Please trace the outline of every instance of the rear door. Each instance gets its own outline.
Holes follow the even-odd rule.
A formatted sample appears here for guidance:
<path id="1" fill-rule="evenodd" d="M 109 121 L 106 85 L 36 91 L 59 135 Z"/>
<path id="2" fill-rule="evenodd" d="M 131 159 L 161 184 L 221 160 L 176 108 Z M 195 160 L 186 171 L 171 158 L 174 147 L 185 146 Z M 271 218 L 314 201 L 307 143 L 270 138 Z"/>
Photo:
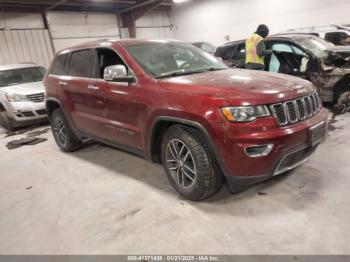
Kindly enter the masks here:
<path id="1" fill-rule="evenodd" d="M 245 42 L 241 42 L 243 43 L 238 44 L 234 50 L 232 55 L 230 59 L 230 66 L 238 68 L 245 68 L 246 50 L 245 46 Z"/>
<path id="2" fill-rule="evenodd" d="M 92 76 L 95 61 L 94 58 L 94 53 L 93 49 L 87 49 L 76 51 L 71 53 L 68 65 L 68 76 L 67 80 L 61 80 L 60 85 L 64 92 L 70 104 L 72 121 L 79 130 L 94 136 L 99 137 L 103 136 L 105 127 L 102 125 L 105 114 L 105 103 L 102 91 Z"/>

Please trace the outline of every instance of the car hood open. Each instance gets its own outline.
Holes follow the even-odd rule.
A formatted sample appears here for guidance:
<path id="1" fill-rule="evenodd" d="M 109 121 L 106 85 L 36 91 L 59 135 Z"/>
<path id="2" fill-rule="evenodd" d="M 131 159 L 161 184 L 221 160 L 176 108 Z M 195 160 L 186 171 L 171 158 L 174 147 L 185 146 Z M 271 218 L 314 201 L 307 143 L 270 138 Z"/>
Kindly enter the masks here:
<path id="1" fill-rule="evenodd" d="M 7 93 L 11 93 L 23 95 L 28 95 L 33 94 L 46 92 L 42 81 L 39 82 L 34 82 L 26 83 L 15 85 L 3 87 L 0 88 L 0 91 Z"/>
<path id="2" fill-rule="evenodd" d="M 186 92 L 210 95 L 225 98 L 234 103 L 246 99 L 247 104 L 264 104 L 275 103 L 292 99 L 312 93 L 315 90 L 311 82 L 295 77 L 274 73 L 259 71 L 236 69 L 226 69 L 217 71 L 194 74 L 168 78 L 161 80 L 160 83 L 163 87 L 175 90 L 182 89 Z"/>

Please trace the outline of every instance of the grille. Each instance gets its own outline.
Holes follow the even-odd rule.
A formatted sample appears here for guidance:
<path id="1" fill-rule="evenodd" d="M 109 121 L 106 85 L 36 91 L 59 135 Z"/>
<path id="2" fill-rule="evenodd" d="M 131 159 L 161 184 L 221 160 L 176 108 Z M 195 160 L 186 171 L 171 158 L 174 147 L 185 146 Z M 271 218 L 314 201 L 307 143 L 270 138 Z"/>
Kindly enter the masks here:
<path id="1" fill-rule="evenodd" d="M 20 112 L 26 117 L 31 117 L 35 116 L 33 112 L 31 111 L 23 111 L 25 112 Z"/>
<path id="2" fill-rule="evenodd" d="M 36 110 L 36 113 L 40 115 L 46 115 L 47 113 L 46 109 L 42 109 L 40 110 Z"/>
<path id="3" fill-rule="evenodd" d="M 27 95 L 27 96 L 31 101 L 36 103 L 43 102 L 45 97 L 45 94 L 43 93 L 39 93 L 35 94 Z"/>
<path id="4" fill-rule="evenodd" d="M 321 100 L 317 92 L 305 97 L 276 104 L 270 106 L 273 114 L 277 120 L 280 126 L 286 125 L 302 121 L 306 119 L 311 117 L 319 112 L 322 106 Z"/>

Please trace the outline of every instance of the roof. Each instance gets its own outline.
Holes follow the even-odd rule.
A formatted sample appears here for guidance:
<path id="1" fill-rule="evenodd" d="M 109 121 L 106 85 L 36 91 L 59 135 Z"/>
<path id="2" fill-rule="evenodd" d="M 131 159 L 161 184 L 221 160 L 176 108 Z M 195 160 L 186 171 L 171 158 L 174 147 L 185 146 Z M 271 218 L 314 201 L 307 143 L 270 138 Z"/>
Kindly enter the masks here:
<path id="1" fill-rule="evenodd" d="M 26 64 L 12 64 L 4 65 L 0 65 L 0 71 L 7 70 L 17 69 L 22 68 L 37 67 L 39 65 L 33 64 L 29 64 L 30 63 Z"/>
<path id="2" fill-rule="evenodd" d="M 142 39 L 99 39 L 101 40 L 92 41 L 83 43 L 66 48 L 66 49 L 61 50 L 56 54 L 61 54 L 75 50 L 83 49 L 83 48 L 104 47 L 111 46 L 114 42 L 124 47 L 129 46 L 147 43 L 158 42 L 180 42 L 182 41 L 168 39 L 170 40 L 162 40 Z"/>
<path id="3" fill-rule="evenodd" d="M 98 12 L 108 12 L 115 13 L 149 2 L 149 0 L 83 0 L 17 0 L 1 0 L 0 7 L 2 11 L 15 12 L 20 12 L 22 11 L 27 12 L 41 12 L 46 10 L 57 11 Z M 157 10 L 170 10 L 173 1 L 168 0 L 163 0 L 165 1 L 155 8 Z"/>

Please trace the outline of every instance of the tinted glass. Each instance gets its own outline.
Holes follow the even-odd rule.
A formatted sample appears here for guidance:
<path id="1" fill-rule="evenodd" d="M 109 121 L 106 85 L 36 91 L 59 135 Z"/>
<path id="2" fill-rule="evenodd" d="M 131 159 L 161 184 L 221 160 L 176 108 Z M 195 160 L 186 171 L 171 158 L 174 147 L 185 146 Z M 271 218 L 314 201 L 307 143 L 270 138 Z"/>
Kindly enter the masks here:
<path id="1" fill-rule="evenodd" d="M 326 33 L 325 38 L 328 41 L 336 45 L 338 45 L 345 46 L 350 45 L 350 36 L 344 32 L 332 32 L 330 33 Z"/>
<path id="2" fill-rule="evenodd" d="M 116 65 L 122 65 L 126 66 L 122 60 L 117 53 L 109 49 L 99 48 L 101 49 L 97 49 L 98 63 L 98 78 L 104 79 L 103 78 L 103 76 L 105 68 L 109 66 Z"/>
<path id="3" fill-rule="evenodd" d="M 238 46 L 238 47 L 231 58 L 231 60 L 245 60 L 246 55 L 245 44 L 242 44 Z"/>
<path id="4" fill-rule="evenodd" d="M 92 51 L 90 50 L 84 50 L 80 51 L 72 52 L 69 64 L 68 74 L 69 76 L 80 77 L 90 78 L 91 76 L 91 67 L 93 59 L 92 58 Z"/>
<path id="5" fill-rule="evenodd" d="M 189 74 L 202 72 L 210 70 L 219 70 L 227 68 L 221 61 L 209 54 L 193 46 L 194 45 L 178 42 L 154 41 L 125 47 L 145 71 L 157 78 L 185 74 Z"/>
<path id="6" fill-rule="evenodd" d="M 222 55 L 219 56 L 224 60 L 228 60 L 231 59 L 232 54 L 234 50 L 235 46 L 230 46 L 232 47 L 227 48 L 227 50 L 222 53 Z"/>
<path id="7" fill-rule="evenodd" d="M 26 68 L 22 68 L 9 70 L 0 71 L 0 88 L 2 87 L 15 85 L 34 82 L 42 81 L 45 74 L 45 69 L 41 67 L 30 67 Z"/>
<path id="8" fill-rule="evenodd" d="M 56 75 L 65 75 L 67 74 L 66 69 L 66 64 L 68 56 L 68 54 L 63 54 L 65 55 L 60 55 L 60 56 L 56 58 L 52 69 L 51 72 L 51 74 Z"/>

